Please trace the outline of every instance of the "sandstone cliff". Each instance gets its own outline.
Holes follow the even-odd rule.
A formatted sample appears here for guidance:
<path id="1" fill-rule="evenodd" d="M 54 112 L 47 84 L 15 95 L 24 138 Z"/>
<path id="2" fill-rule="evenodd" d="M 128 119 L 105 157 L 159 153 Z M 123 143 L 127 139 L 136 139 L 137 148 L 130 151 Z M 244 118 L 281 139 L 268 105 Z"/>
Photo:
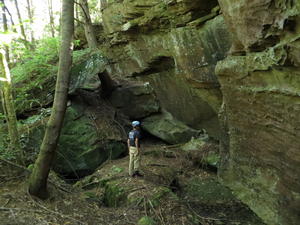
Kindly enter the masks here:
<path id="1" fill-rule="evenodd" d="M 141 83 L 149 82 L 157 96 L 163 111 L 167 111 L 176 119 L 193 129 L 206 129 L 210 136 L 220 140 L 221 145 L 222 163 L 219 173 L 222 180 L 268 224 L 295 224 L 299 221 L 300 191 L 300 157 L 299 153 L 300 145 L 300 106 L 300 57 L 300 1 L 266 0 L 221 0 L 217 1 L 191 0 L 127 0 L 121 1 L 113 0 L 104 2 L 102 11 L 105 41 L 101 48 L 110 61 L 107 70 L 114 79 L 126 79 Z"/>
<path id="2" fill-rule="evenodd" d="M 300 188 L 299 176 L 300 172 L 300 132 L 299 128 L 300 122 L 299 112 L 300 94 L 299 46 L 300 42 L 300 2 L 296 1 L 244 0 L 245 1 L 221 0 L 220 4 L 226 22 L 234 38 L 231 55 L 219 63 L 216 70 L 221 84 L 223 96 L 223 105 L 221 118 L 225 124 L 227 134 L 222 149 L 224 163 L 221 170 L 220 174 L 225 183 L 229 185 L 237 194 L 246 203 L 261 217 L 269 224 L 299 224 Z"/>
<path id="3" fill-rule="evenodd" d="M 158 0 L 146 1 L 110 1 L 103 9 L 104 36 L 108 38 L 107 45 L 103 48 L 106 56 L 112 61 L 107 70 L 113 78 L 127 78 L 141 82 L 149 82 L 154 89 L 160 102 L 162 109 L 168 111 L 177 119 L 194 129 L 206 129 L 211 136 L 219 139 L 219 127 L 217 115 L 222 99 L 218 81 L 214 71 L 216 63 L 220 60 L 225 58 L 225 54 L 231 46 L 231 39 L 222 16 L 219 16 L 219 9 L 217 1 L 181 1 L 162 1 Z"/>

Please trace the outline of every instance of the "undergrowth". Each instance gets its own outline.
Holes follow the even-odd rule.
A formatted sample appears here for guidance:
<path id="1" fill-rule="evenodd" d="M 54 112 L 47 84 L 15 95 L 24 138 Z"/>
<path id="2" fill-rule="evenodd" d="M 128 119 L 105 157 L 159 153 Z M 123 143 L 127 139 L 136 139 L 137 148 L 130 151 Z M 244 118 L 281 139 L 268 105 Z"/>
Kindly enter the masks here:
<path id="1" fill-rule="evenodd" d="M 17 114 L 34 108 L 41 108 L 41 107 L 49 104 L 53 99 L 54 90 L 55 86 L 55 82 L 58 70 L 59 52 L 59 38 L 47 38 L 40 40 L 34 51 L 24 49 L 22 53 L 19 53 L 19 60 L 11 70 L 12 75 L 15 88 L 15 96 L 16 108 Z M 88 55 L 89 55 L 90 50 L 88 49 L 73 51 L 73 62 L 77 63 Z"/>

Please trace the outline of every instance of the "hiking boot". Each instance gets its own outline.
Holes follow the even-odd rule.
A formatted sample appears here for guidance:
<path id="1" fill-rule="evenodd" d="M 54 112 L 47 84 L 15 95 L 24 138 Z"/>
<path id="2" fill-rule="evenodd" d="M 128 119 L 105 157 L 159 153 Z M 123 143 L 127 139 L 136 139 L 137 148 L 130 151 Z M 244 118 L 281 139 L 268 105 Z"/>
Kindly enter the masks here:
<path id="1" fill-rule="evenodd" d="M 140 174 L 139 171 L 136 171 L 135 174 L 135 176 L 139 177 L 143 177 L 145 175 Z"/>

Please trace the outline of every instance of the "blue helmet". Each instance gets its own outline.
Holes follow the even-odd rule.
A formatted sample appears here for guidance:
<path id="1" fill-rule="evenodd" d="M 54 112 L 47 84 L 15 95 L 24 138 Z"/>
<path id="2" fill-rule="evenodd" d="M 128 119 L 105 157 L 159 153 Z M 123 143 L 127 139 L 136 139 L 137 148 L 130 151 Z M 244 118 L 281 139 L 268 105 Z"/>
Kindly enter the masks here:
<path id="1" fill-rule="evenodd" d="M 138 121 L 133 121 L 132 124 L 133 127 L 139 126 L 140 124 L 140 122 Z"/>

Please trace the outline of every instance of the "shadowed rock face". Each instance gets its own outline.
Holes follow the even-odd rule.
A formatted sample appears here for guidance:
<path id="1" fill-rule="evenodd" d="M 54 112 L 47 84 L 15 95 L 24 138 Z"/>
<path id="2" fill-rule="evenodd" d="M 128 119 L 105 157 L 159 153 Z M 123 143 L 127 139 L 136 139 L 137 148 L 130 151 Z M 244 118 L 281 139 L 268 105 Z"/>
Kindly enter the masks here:
<path id="1" fill-rule="evenodd" d="M 122 113 L 126 115 L 131 119 L 140 119 L 150 115 L 158 112 L 160 108 L 158 100 L 154 94 L 152 88 L 147 84 L 131 84 L 116 88 L 112 93 L 109 99 L 111 103 L 116 109 L 121 111 Z"/>
<path id="2" fill-rule="evenodd" d="M 242 49 L 244 56 L 230 56 L 218 63 L 216 70 L 220 82 L 223 95 L 223 105 L 220 117 L 223 121 L 222 156 L 223 161 L 220 174 L 224 182 L 232 188 L 240 199 L 246 203 L 268 224 L 277 225 L 298 224 L 300 220 L 300 176 L 300 129 L 300 76 L 299 59 L 300 51 L 299 47 L 300 29 L 300 1 L 245 0 L 241 1 L 229 0 L 219 0 L 226 22 L 233 32 L 235 53 Z"/>

